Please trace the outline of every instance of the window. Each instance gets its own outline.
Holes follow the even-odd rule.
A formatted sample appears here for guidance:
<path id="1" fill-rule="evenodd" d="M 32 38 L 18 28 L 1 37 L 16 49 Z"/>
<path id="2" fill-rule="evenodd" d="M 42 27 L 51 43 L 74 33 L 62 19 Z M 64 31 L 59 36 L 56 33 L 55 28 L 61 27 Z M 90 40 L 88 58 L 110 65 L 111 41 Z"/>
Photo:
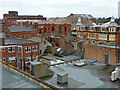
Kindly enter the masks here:
<path id="1" fill-rule="evenodd" d="M 25 47 L 25 52 L 30 52 L 31 51 L 31 47 L 30 46 L 26 46 L 28 47 Z"/>
<path id="2" fill-rule="evenodd" d="M 115 32 L 116 30 L 116 28 L 110 27 L 109 30 L 109 32 Z"/>
<path id="3" fill-rule="evenodd" d="M 107 40 L 107 35 L 105 34 L 100 34 L 99 39 L 103 40 Z"/>
<path id="4" fill-rule="evenodd" d="M 62 26 L 60 24 L 59 29 L 59 33 L 63 32 L 62 31 Z"/>
<path id="5" fill-rule="evenodd" d="M 105 31 L 105 29 L 106 28 L 102 27 L 102 31 Z"/>
<path id="6" fill-rule="evenodd" d="M 46 44 L 46 41 L 44 41 L 44 44 Z"/>
<path id="7" fill-rule="evenodd" d="M 94 27 L 90 27 L 92 28 L 89 30 L 94 31 Z"/>
<path id="8" fill-rule="evenodd" d="M 65 31 L 66 33 L 67 29 L 65 26 Z"/>
<path id="9" fill-rule="evenodd" d="M 6 62 L 6 58 L 3 58 L 3 62 Z"/>
<path id="10" fill-rule="evenodd" d="M 19 33 L 18 38 L 21 38 L 21 34 L 20 35 Z"/>
<path id="11" fill-rule="evenodd" d="M 84 28 L 85 27 L 81 26 L 81 30 L 84 30 Z M 94 31 L 94 28 L 93 29 Z"/>
<path id="12" fill-rule="evenodd" d="M 33 61 L 38 60 L 38 56 L 33 56 Z"/>
<path id="13" fill-rule="evenodd" d="M 35 33 L 34 32 L 33 37 L 35 37 Z"/>
<path id="14" fill-rule="evenodd" d="M 54 33 L 54 27 L 51 27 L 51 29 Z"/>
<path id="15" fill-rule="evenodd" d="M 15 62 L 15 57 L 9 57 L 9 62 Z"/>
<path id="16" fill-rule="evenodd" d="M 109 40 L 114 41 L 115 39 L 115 35 L 109 35 Z"/>
<path id="17" fill-rule="evenodd" d="M 16 38 L 16 37 L 15 33 L 13 37 Z"/>
<path id="18" fill-rule="evenodd" d="M 27 38 L 30 38 L 30 34 L 27 34 Z"/>
<path id="19" fill-rule="evenodd" d="M 83 37 L 82 38 L 84 37 L 84 33 L 79 33 L 79 37 Z"/>
<path id="20" fill-rule="evenodd" d="M 21 52 L 21 48 L 19 46 L 18 48 L 18 52 Z"/>
<path id="21" fill-rule="evenodd" d="M 40 50 L 40 56 L 42 54 L 42 50 Z"/>
<path id="22" fill-rule="evenodd" d="M 76 26 L 76 30 L 80 30 L 80 26 Z"/>
<path id="23" fill-rule="evenodd" d="M 25 38 L 25 34 L 23 34 L 23 38 Z"/>
<path id="24" fill-rule="evenodd" d="M 91 33 L 89 34 L 89 38 L 95 39 L 95 34 Z"/>
<path id="25" fill-rule="evenodd" d="M 37 51 L 37 47 L 38 49 L 37 45 L 32 47 L 33 49 L 33 51 Z"/>
<path id="26" fill-rule="evenodd" d="M 92 39 L 91 41 L 90 39 L 89 44 L 91 44 L 95 43 Z"/>
<path id="27" fill-rule="evenodd" d="M 5 52 L 5 48 L 3 46 L 3 52 Z"/>
<path id="28" fill-rule="evenodd" d="M 31 61 L 31 57 L 26 57 L 25 60 L 26 63 L 29 63 Z"/>
<path id="29" fill-rule="evenodd" d="M 15 52 L 15 47 L 8 47 L 8 52 Z"/>

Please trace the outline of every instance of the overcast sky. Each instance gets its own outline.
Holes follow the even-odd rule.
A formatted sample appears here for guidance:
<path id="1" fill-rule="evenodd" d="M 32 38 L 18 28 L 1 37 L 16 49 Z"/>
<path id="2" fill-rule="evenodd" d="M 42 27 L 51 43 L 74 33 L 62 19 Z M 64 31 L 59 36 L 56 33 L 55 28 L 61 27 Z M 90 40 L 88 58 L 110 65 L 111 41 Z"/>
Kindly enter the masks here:
<path id="1" fill-rule="evenodd" d="M 0 0 L 0 18 L 2 18 L 4 13 L 9 13 L 7 12 L 11 10 L 18 11 L 19 15 L 42 15 L 46 17 L 58 17 L 56 16 L 63 17 L 67 16 L 71 13 L 80 14 L 91 14 L 95 17 L 109 17 L 111 16 L 118 17 L 118 1 L 120 0 Z"/>

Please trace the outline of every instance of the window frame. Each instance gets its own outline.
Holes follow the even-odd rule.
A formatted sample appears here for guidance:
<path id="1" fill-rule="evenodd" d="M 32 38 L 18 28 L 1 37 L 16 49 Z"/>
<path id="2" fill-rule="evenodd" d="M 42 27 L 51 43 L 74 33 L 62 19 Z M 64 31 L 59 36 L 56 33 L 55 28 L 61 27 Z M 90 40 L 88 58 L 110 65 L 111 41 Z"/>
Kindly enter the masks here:
<path id="1" fill-rule="evenodd" d="M 33 46 L 32 47 L 33 52 L 34 51 L 38 51 L 38 47 L 39 46 L 35 45 Z"/>
<path id="2" fill-rule="evenodd" d="M 31 47 L 30 46 L 26 46 L 25 49 L 25 51 L 26 53 L 31 52 Z"/>

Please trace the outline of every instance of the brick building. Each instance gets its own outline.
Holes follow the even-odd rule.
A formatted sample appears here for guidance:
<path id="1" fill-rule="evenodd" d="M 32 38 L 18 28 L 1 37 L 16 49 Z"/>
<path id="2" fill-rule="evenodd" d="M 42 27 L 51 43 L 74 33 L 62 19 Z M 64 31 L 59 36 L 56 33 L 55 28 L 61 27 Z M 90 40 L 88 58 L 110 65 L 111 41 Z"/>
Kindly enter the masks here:
<path id="1" fill-rule="evenodd" d="M 107 64 L 116 65 L 118 63 L 120 63 L 120 55 L 117 53 L 120 53 L 120 47 L 113 46 L 109 45 L 104 45 L 98 44 L 90 45 L 88 44 L 84 46 L 85 48 L 85 58 L 92 59 L 94 59 L 100 62 Z"/>
<path id="2" fill-rule="evenodd" d="M 90 14 L 74 14 L 72 13 L 68 16 L 72 17 L 73 16 L 77 16 L 86 18 L 94 22 L 95 24 L 96 22 L 96 18 L 95 18 Z"/>
<path id="3" fill-rule="evenodd" d="M 24 39 L 28 39 L 33 37 L 37 37 L 38 31 L 39 30 L 34 29 L 33 25 L 30 25 L 29 22 L 25 22 L 27 23 L 19 23 L 16 25 L 17 24 L 13 24 L 13 25 L 8 27 L 7 29 L 6 27 L 6 32 L 9 37 L 13 38 Z"/>
<path id="4" fill-rule="evenodd" d="M 114 18 L 112 18 L 111 21 L 106 23 L 102 25 L 96 25 L 86 26 L 82 24 L 80 24 L 81 22 L 79 19 L 78 24 L 76 27 L 77 36 L 83 38 L 87 39 L 85 41 L 86 44 L 95 43 L 103 43 L 116 45 L 114 44 L 120 44 L 119 37 L 120 39 L 120 26 L 116 25 L 118 24 L 114 22 Z"/>
<path id="5" fill-rule="evenodd" d="M 0 39 L 1 43 L 0 41 L 0 60 L 16 67 L 20 67 L 18 68 L 22 69 L 26 71 L 29 70 L 28 65 L 29 67 L 29 62 L 32 61 L 38 61 L 39 59 L 39 44 L 38 42 L 34 42 L 29 40 L 16 39 L 12 38 L 7 38 L 5 34 L 4 33 L 0 33 L 0 37 L 1 35 Z"/>
<path id="6" fill-rule="evenodd" d="M 88 58 L 95 59 L 102 62 L 106 64 L 109 64 L 116 65 L 116 63 L 120 62 L 120 48 L 119 50 L 120 42 L 120 26 L 117 25 L 117 23 L 115 23 L 113 16 L 111 20 L 111 21 L 106 23 L 102 25 L 98 25 L 94 24 L 90 26 L 86 26 L 81 23 L 81 20 L 78 20 L 78 22 L 76 26 L 76 30 L 77 36 L 78 37 L 82 39 L 84 38 L 84 43 L 85 43 L 84 47 L 85 53 L 85 58 Z M 91 52 L 92 50 L 92 54 Z"/>
<path id="7" fill-rule="evenodd" d="M 34 30 L 35 30 L 39 31 L 37 32 L 40 37 L 45 37 L 43 38 L 49 39 L 51 35 L 60 35 L 58 36 L 66 35 L 70 35 L 71 33 L 71 24 L 63 22 L 55 21 L 47 21 L 33 20 L 22 20 L 24 21 L 20 20 L 17 20 L 16 24 L 17 22 L 17 25 L 23 23 L 21 24 L 28 23 L 29 23 L 29 25 L 33 26 Z"/>
<path id="8" fill-rule="evenodd" d="M 43 17 L 43 15 L 18 15 L 18 11 L 9 11 L 8 14 L 3 14 L 3 21 L 5 24 L 5 26 L 11 26 L 14 21 L 19 20 L 39 20 L 43 21 L 46 20 L 46 17 Z"/>

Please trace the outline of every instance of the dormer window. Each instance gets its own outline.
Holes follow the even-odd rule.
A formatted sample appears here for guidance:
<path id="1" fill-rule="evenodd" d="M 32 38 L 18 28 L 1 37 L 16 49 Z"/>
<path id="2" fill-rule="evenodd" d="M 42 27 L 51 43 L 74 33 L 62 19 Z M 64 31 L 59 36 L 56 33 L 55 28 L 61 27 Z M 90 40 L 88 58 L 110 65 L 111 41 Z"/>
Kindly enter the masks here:
<path id="1" fill-rule="evenodd" d="M 91 27 L 90 31 L 94 31 L 94 27 Z"/>
<path id="2" fill-rule="evenodd" d="M 105 32 L 105 26 L 104 28 L 103 26 L 101 31 Z"/>
<path id="3" fill-rule="evenodd" d="M 81 31 L 85 30 L 84 29 L 84 27 L 81 27 Z"/>
<path id="4" fill-rule="evenodd" d="M 109 32 L 115 32 L 116 30 L 116 28 L 112 27 L 110 27 L 109 30 Z"/>

